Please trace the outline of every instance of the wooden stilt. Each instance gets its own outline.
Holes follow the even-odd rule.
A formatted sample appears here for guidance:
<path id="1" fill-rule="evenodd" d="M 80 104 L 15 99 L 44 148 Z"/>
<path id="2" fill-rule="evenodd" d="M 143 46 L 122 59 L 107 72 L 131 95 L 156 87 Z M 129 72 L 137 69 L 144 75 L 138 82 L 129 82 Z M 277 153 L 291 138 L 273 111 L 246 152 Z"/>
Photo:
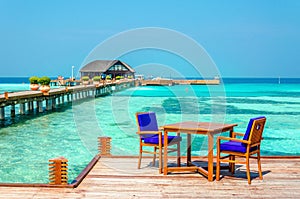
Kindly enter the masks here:
<path id="1" fill-rule="evenodd" d="M 60 105 L 61 103 L 61 96 L 58 96 L 57 99 L 57 104 Z"/>
<path id="2" fill-rule="evenodd" d="M 41 114 L 43 112 L 43 108 L 42 101 L 38 101 L 38 110 Z"/>
<path id="3" fill-rule="evenodd" d="M 50 102 L 47 98 L 46 100 L 46 110 L 51 110 L 50 106 Z"/>
<path id="4" fill-rule="evenodd" d="M 56 109 L 56 97 L 55 97 L 53 98 L 52 98 L 51 102 L 52 100 L 52 109 Z"/>
<path id="5" fill-rule="evenodd" d="M 19 110 L 21 115 L 23 115 L 25 112 L 25 104 L 24 103 L 20 103 L 20 109 Z"/>
<path id="6" fill-rule="evenodd" d="M 5 117 L 5 107 L 0 107 L 0 120 L 3 120 Z"/>
<path id="7" fill-rule="evenodd" d="M 13 105 L 15 104 L 11 105 L 11 117 L 15 117 L 15 105 Z"/>

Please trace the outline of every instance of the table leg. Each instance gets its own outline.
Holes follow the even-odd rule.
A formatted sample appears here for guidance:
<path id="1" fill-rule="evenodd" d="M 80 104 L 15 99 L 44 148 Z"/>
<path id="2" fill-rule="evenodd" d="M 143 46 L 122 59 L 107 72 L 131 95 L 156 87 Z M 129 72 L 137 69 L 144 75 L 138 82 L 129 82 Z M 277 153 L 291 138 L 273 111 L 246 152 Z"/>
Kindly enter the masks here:
<path id="1" fill-rule="evenodd" d="M 180 146 L 180 144 L 181 146 L 180 141 L 177 145 L 177 166 L 180 167 L 181 165 L 181 156 L 180 149 L 181 151 Z M 180 136 L 180 134 L 178 131 L 177 136 Z"/>
<path id="2" fill-rule="evenodd" d="M 168 138 L 167 140 L 168 136 L 168 131 L 166 130 L 164 130 L 164 154 L 163 169 L 164 175 L 167 175 L 168 173 L 168 166 L 167 168 L 168 160 Z"/>
<path id="3" fill-rule="evenodd" d="M 187 134 L 187 166 L 190 166 L 191 160 L 191 134 Z"/>
<path id="4" fill-rule="evenodd" d="M 233 175 L 234 170 L 234 166 L 235 164 L 230 162 L 229 165 L 229 170 Z M 230 138 L 234 138 L 233 137 L 235 138 L 235 136 L 233 136 L 233 129 L 231 129 L 229 133 Z M 234 161 L 235 159 L 235 157 L 234 156 L 230 156 L 229 159 L 230 161 Z"/>
<path id="5" fill-rule="evenodd" d="M 232 139 L 233 137 L 233 130 L 232 128 L 229 132 L 229 135 Z"/>
<path id="6" fill-rule="evenodd" d="M 208 133 L 208 181 L 213 181 L 213 135 L 212 133 Z"/>

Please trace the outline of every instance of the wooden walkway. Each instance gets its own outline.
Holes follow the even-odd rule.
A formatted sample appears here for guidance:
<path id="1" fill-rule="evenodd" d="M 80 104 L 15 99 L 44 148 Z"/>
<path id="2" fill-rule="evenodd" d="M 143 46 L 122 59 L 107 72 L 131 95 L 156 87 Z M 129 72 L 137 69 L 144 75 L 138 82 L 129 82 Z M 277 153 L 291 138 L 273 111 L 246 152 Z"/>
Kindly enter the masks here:
<path id="1" fill-rule="evenodd" d="M 148 198 L 244 198 L 300 198 L 300 158 L 281 159 L 267 158 L 262 158 L 262 167 L 264 180 L 259 180 L 256 174 L 257 168 L 256 162 L 251 162 L 252 180 L 252 184 L 248 185 L 245 172 L 245 166 L 238 167 L 234 178 L 225 170 L 220 172 L 227 175 L 219 181 L 208 182 L 206 178 L 197 173 L 171 174 L 166 176 L 158 174 L 157 167 L 152 167 L 150 158 L 143 159 L 141 170 L 136 169 L 137 165 L 137 158 L 123 158 L 117 157 L 113 158 L 101 158 L 92 170 L 78 187 L 74 189 L 68 188 L 54 188 L 22 187 L 0 187 L 0 198 L 79 198 Z"/>
<path id="2" fill-rule="evenodd" d="M 160 86 L 170 86 L 178 84 L 181 85 L 218 85 L 220 84 L 220 80 L 218 79 L 198 80 L 182 80 L 164 79 L 153 79 L 151 80 L 137 80 L 137 84 L 140 85 L 145 86 L 149 85 Z"/>
<path id="3" fill-rule="evenodd" d="M 19 109 L 19 115 L 25 115 L 26 113 L 35 111 L 40 113 L 44 111 L 44 109 L 49 110 L 55 109 L 58 106 L 65 103 L 65 101 L 70 102 L 81 100 L 87 98 L 99 97 L 131 87 L 135 86 L 134 80 L 123 81 L 115 82 L 106 82 L 105 84 L 101 83 L 98 85 L 81 85 L 69 87 L 57 88 L 52 89 L 47 93 L 45 94 L 40 91 L 30 91 L 10 92 L 12 93 L 6 92 L 0 95 L 0 120 L 4 120 L 8 117 L 9 113 L 5 115 L 5 108 L 10 106 L 10 117 L 15 117 L 17 113 L 16 112 L 16 105 Z M 45 102 L 45 109 L 43 106 L 43 102 Z"/>

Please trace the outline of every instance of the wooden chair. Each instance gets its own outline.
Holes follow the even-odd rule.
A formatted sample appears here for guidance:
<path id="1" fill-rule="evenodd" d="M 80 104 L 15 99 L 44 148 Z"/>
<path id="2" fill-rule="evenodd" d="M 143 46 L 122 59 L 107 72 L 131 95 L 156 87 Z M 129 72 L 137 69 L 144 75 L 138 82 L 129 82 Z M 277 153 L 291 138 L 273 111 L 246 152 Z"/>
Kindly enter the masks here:
<path id="1" fill-rule="evenodd" d="M 217 161 L 216 176 L 216 180 L 219 181 L 220 177 L 220 163 L 225 162 L 229 163 L 230 170 L 233 175 L 235 168 L 235 163 L 246 164 L 248 184 L 251 184 L 250 169 L 249 162 L 249 158 L 253 158 L 257 159 L 259 176 L 261 180 L 263 179 L 262 174 L 261 168 L 260 153 L 260 146 L 262 138 L 262 134 L 265 126 L 266 119 L 263 115 L 263 117 L 259 117 L 250 119 L 247 129 L 245 134 L 237 133 L 233 132 L 233 138 L 219 136 L 217 139 Z M 235 160 L 235 156 L 243 157 L 247 159 L 244 161 Z M 236 139 L 236 135 L 240 136 L 244 136 L 243 139 Z M 226 140 L 227 142 L 221 142 L 221 140 Z M 221 154 L 226 154 L 225 156 L 221 156 Z M 255 155 L 257 156 L 252 156 Z"/>
<path id="2" fill-rule="evenodd" d="M 155 161 L 157 153 L 157 149 L 158 149 L 159 161 L 159 173 L 162 173 L 162 155 L 164 140 L 165 139 L 162 133 L 159 129 L 157 123 L 156 116 L 154 112 L 139 112 L 137 113 L 136 114 L 136 119 L 138 127 L 138 131 L 137 134 L 139 135 L 140 139 L 140 148 L 139 153 L 138 168 L 139 170 L 141 165 L 142 153 L 154 154 L 153 155 L 153 166 L 155 165 Z M 180 164 L 180 142 L 182 139 L 181 137 L 177 135 L 178 136 L 168 136 L 168 146 L 175 145 L 178 147 L 174 148 L 169 148 L 168 152 L 172 152 L 177 151 L 177 164 Z M 144 150 L 143 147 L 154 147 L 154 151 Z"/>

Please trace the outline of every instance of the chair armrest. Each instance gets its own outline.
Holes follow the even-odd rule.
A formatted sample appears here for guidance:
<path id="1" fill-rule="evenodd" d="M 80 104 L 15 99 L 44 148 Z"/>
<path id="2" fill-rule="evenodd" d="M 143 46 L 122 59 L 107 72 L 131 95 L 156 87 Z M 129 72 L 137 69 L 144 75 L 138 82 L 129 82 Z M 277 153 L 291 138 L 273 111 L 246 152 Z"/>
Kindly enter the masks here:
<path id="1" fill-rule="evenodd" d="M 248 144 L 250 144 L 250 141 L 238 139 L 237 138 L 233 138 L 220 136 L 216 139 L 218 139 L 218 144 L 220 141 L 221 140 L 234 141 L 243 143 Z"/>
<path id="2" fill-rule="evenodd" d="M 236 136 L 240 136 L 243 137 L 244 135 L 244 133 L 234 132 L 232 132 L 232 135 L 234 139 Z"/>
<path id="3" fill-rule="evenodd" d="M 162 132 L 160 131 L 139 131 L 135 133 L 139 135 L 148 134 L 162 134 Z"/>

